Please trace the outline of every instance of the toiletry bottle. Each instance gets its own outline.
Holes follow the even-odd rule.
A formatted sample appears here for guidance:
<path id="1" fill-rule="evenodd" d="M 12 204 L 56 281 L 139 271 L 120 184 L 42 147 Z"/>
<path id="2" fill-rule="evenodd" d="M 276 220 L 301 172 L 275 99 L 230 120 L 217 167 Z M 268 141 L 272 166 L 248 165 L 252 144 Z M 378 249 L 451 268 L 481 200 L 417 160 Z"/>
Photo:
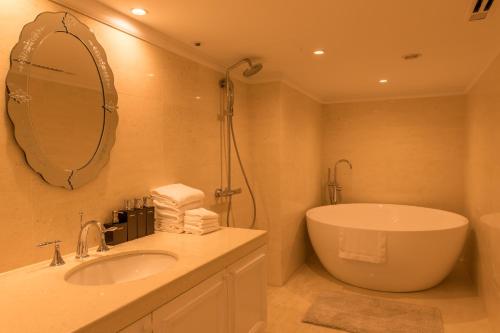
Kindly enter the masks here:
<path id="1" fill-rule="evenodd" d="M 144 210 L 144 205 L 143 200 L 142 198 L 138 198 L 134 200 L 135 204 L 135 208 L 134 210 L 137 215 L 137 224 L 138 230 L 137 234 L 138 238 L 146 236 L 146 213 Z"/>
<path id="2" fill-rule="evenodd" d="M 137 215 L 134 208 L 134 200 L 125 200 L 125 209 L 119 212 L 118 216 L 121 223 L 126 222 L 128 227 L 127 232 L 128 236 L 127 237 L 128 241 L 136 239 L 138 234 L 138 230 L 137 226 L 138 222 L 137 219 Z"/>
<path id="3" fill-rule="evenodd" d="M 127 224 L 126 222 L 119 222 L 119 211 L 113 211 L 112 216 L 112 223 L 106 224 L 105 225 L 106 228 L 113 227 L 117 227 L 117 230 L 105 233 L 105 239 L 107 244 L 112 245 L 116 245 L 127 241 L 128 237 Z"/>
<path id="4" fill-rule="evenodd" d="M 154 234 L 154 206 L 153 201 L 151 196 L 148 196 L 144 197 L 144 209 L 146 216 L 146 235 L 149 235 Z"/>

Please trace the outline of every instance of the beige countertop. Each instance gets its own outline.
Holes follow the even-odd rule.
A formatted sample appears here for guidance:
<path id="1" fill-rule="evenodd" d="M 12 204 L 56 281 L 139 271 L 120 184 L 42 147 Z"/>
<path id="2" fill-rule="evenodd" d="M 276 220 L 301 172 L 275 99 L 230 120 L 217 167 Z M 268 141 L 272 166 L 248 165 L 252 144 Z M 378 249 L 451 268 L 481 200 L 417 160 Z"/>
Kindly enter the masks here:
<path id="1" fill-rule="evenodd" d="M 83 260 L 74 259 L 74 254 L 63 256 L 67 264 L 57 267 L 48 267 L 49 261 L 35 264 L 0 274 L 0 332 L 113 332 L 143 317 L 151 312 L 247 254 L 266 244 L 266 231 L 232 228 L 224 228 L 216 232 L 201 236 L 185 234 L 158 233 L 116 246 L 104 254 L 90 251 L 90 257 Z M 65 281 L 64 277 L 67 272 L 81 263 L 100 257 L 135 250 L 158 250 L 171 252 L 177 256 L 178 260 L 170 269 L 144 279 L 110 285 L 86 286 L 71 284 Z"/>

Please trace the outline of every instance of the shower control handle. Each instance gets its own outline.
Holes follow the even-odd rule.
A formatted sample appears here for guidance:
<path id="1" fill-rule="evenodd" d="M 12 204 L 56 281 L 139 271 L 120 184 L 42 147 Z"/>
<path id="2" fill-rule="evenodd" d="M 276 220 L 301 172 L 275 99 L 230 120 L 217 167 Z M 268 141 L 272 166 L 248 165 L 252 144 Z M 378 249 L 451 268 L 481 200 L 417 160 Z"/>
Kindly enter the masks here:
<path id="1" fill-rule="evenodd" d="M 226 188 L 222 189 L 223 188 L 219 188 L 215 190 L 215 196 L 216 198 L 229 197 L 233 195 L 239 194 L 242 193 L 242 189 L 241 188 L 231 189 Z"/>

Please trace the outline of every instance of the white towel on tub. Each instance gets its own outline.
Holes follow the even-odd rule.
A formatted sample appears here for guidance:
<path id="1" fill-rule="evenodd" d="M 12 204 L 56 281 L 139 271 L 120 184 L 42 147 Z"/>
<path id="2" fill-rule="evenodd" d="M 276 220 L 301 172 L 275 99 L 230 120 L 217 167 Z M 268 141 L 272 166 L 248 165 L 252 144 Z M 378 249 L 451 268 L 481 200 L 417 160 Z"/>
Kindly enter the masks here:
<path id="1" fill-rule="evenodd" d="M 387 237 L 385 232 L 373 230 L 369 230 L 346 228 L 341 228 L 339 234 L 339 252 L 338 254 L 340 258 L 376 264 L 381 264 L 386 262 L 387 256 Z"/>

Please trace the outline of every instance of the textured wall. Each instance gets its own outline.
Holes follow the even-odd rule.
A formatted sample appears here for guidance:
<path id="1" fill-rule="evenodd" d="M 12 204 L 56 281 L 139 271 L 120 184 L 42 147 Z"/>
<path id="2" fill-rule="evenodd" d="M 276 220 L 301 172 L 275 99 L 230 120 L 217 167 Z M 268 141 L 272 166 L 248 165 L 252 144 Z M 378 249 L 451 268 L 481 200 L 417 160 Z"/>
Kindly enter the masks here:
<path id="1" fill-rule="evenodd" d="M 496 230 L 486 228 L 480 221 L 480 217 L 486 214 L 500 213 L 500 56 L 490 66 L 473 88 L 468 95 L 467 105 L 468 109 L 468 156 L 467 163 L 466 202 L 467 213 L 474 227 L 478 250 L 476 258 L 479 288 L 487 307 L 491 322 L 495 329 L 495 332 L 500 331 L 500 285 L 499 265 L 500 261 L 499 225 Z"/>
<path id="2" fill-rule="evenodd" d="M 0 208 L 0 252 L 7 253 L 15 248 L 15 255 L 1 255 L 0 272 L 47 258 L 52 255 L 52 249 L 37 249 L 35 243 L 51 239 L 61 239 L 63 252 L 73 252 L 76 246 L 76 238 L 79 231 L 79 211 L 84 210 L 87 219 L 109 220 L 112 210 L 121 208 L 124 199 L 145 195 L 151 187 L 178 181 L 200 188 L 206 192 L 208 206 L 223 213 L 226 205 L 215 203 L 212 194 L 220 184 L 220 123 L 217 116 L 220 111 L 220 91 L 218 84 L 221 74 L 80 15 L 75 15 L 91 28 L 106 51 L 110 65 L 115 75 L 115 83 L 119 96 L 119 121 L 116 144 L 112 151 L 110 162 L 93 182 L 75 191 L 69 191 L 48 185 L 27 166 L 22 152 L 14 141 L 12 125 L 5 109 L 5 95 L 0 93 L 0 103 L 3 109 L 0 125 Z M 17 43 L 21 28 L 43 11 L 60 11 L 65 9 L 45 0 L 3 0 L 0 15 L 0 76 L 5 79 L 9 66 L 10 49 Z M 248 119 L 245 104 L 246 85 L 237 84 L 235 125 L 244 159 L 248 159 Z M 248 224 L 250 208 L 248 196 L 244 194 L 235 198 L 234 216 L 238 225 Z M 240 174 L 236 173 L 235 184 L 243 185 Z"/>
<path id="3" fill-rule="evenodd" d="M 268 259 L 269 267 L 268 274 L 270 284 L 281 285 L 304 262 L 307 255 L 306 240 L 305 211 L 320 204 L 321 186 L 320 180 L 322 127 L 322 105 L 282 83 L 270 83 L 248 86 L 248 108 L 251 115 L 252 151 L 255 187 L 257 192 L 259 225 L 269 231 Z"/>
<path id="4" fill-rule="evenodd" d="M 115 75 L 115 83 L 119 96 L 119 121 L 116 144 L 112 151 L 110 162 L 90 184 L 71 192 L 48 185 L 27 166 L 22 152 L 13 139 L 13 129 L 5 108 L 0 126 L 0 154 L 4 159 L 0 166 L 0 210 L 0 252 L 16 248 L 16 256 L 3 256 L 0 265 L 2 271 L 49 258 L 52 250 L 34 248 L 37 242 L 52 239 L 61 239 L 63 253 L 74 252 L 79 225 L 79 211 L 84 210 L 86 219 L 108 220 L 112 210 L 121 208 L 124 199 L 145 195 L 151 187 L 173 182 L 182 182 L 202 189 L 207 195 L 207 206 L 222 214 L 225 222 L 226 201 L 215 202 L 212 194 L 217 186 L 225 186 L 225 176 L 221 174 L 220 165 L 224 158 L 221 142 L 221 92 L 218 85 L 221 74 L 78 14 L 74 14 L 91 28 L 106 51 L 110 65 Z M 236 97 L 234 125 L 241 154 L 258 199 L 258 216 L 257 227 L 270 230 L 269 258 L 270 276 L 281 283 L 304 261 L 305 253 L 304 211 L 319 202 L 316 197 L 320 191 L 316 176 L 319 167 L 320 127 L 321 105 L 280 83 L 247 86 L 236 81 Z M 65 9 L 46 0 L 10 0 L 4 3 L 0 18 L 0 73 L 4 78 L 8 72 L 10 51 L 17 41 L 22 27 L 44 11 L 60 11 Z M 241 174 L 234 158 L 233 163 L 233 187 L 243 187 L 243 194 L 234 197 L 231 217 L 235 226 L 246 227 L 251 223 L 251 202 Z M 282 201 L 278 199 L 282 182 L 287 191 Z M 302 158 L 295 160 L 296 152 L 302 153 Z M 3 93 L 0 102 L 5 105 Z M 280 210 L 282 206 L 286 208 L 285 214 Z M 293 161 L 286 160 L 289 153 Z"/>
<path id="5" fill-rule="evenodd" d="M 251 151 L 254 176 L 252 182 L 256 194 L 257 206 L 258 227 L 267 230 L 269 239 L 267 250 L 268 258 L 268 281 L 274 285 L 279 285 L 283 282 L 281 265 L 282 251 L 282 238 L 280 218 L 281 200 L 276 200 L 280 197 L 281 187 L 279 174 L 281 169 L 280 156 L 280 124 L 282 115 L 280 105 L 280 83 L 268 83 L 248 86 L 247 105 L 251 115 L 250 128 L 252 139 Z"/>
<path id="6" fill-rule="evenodd" d="M 283 117 L 281 125 L 281 168 L 280 172 L 281 192 L 280 198 L 281 204 L 280 218 L 282 229 L 282 249 L 283 253 L 282 262 L 284 282 L 288 279 L 293 272 L 302 265 L 308 254 L 308 250 L 306 246 L 307 233 L 305 213 L 308 209 L 319 206 L 321 202 L 322 146 L 322 131 L 323 109 L 321 105 L 286 85 L 282 85 L 281 90 L 282 97 L 281 102 Z"/>
<path id="7" fill-rule="evenodd" d="M 344 202 L 373 202 L 417 205 L 448 210 L 461 213 L 463 209 L 464 168 L 465 148 L 465 96 L 460 96 L 447 97 L 412 99 L 340 104 L 332 104 L 325 107 L 324 157 L 325 169 L 329 167 L 333 168 L 337 160 L 343 158 L 350 159 L 353 164 L 353 171 L 349 171 L 346 165 L 339 167 L 339 183 L 344 186 Z"/>

